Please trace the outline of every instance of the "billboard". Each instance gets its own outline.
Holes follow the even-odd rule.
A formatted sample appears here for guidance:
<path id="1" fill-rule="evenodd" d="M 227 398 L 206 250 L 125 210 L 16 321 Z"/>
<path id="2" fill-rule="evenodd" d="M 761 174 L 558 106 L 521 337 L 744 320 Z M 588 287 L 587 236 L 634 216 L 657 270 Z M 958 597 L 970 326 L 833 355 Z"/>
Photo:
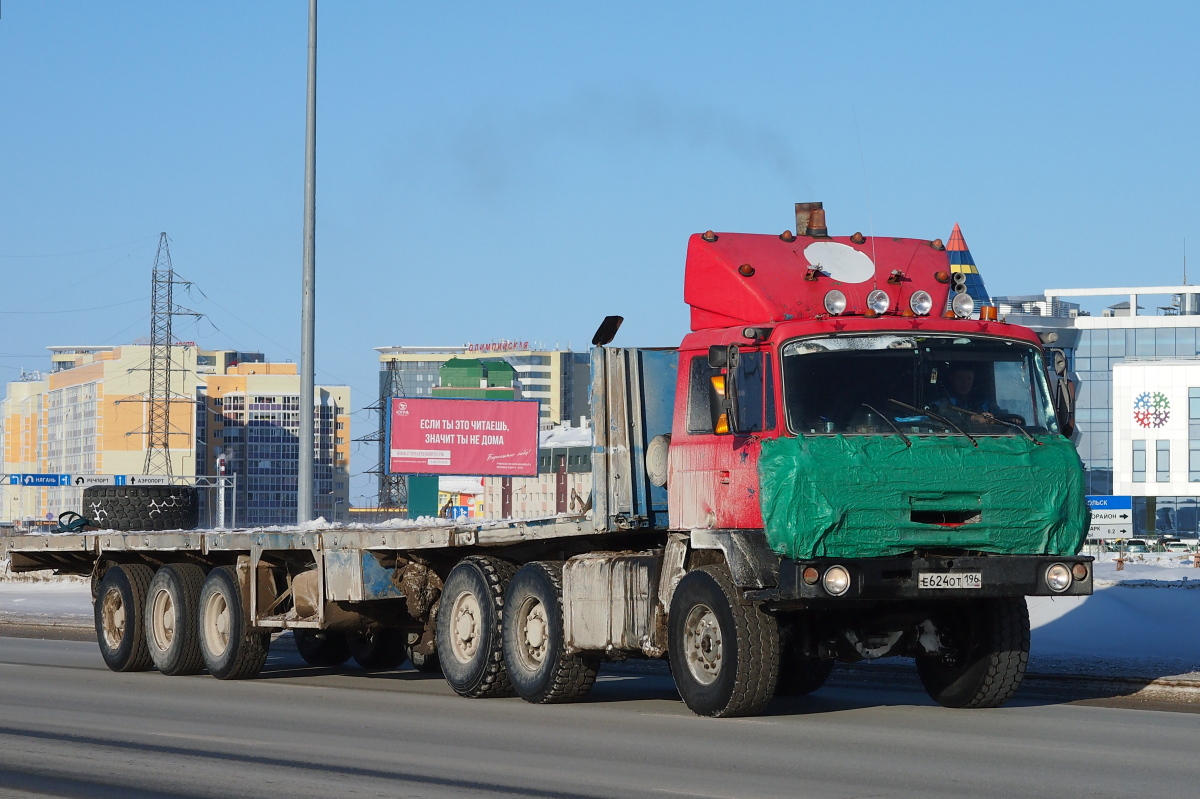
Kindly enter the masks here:
<path id="1" fill-rule="evenodd" d="M 389 398 L 389 446 L 388 473 L 413 474 L 518 476 L 536 476 L 539 422 L 539 403 L 535 400 L 485 400 L 442 398 Z"/>

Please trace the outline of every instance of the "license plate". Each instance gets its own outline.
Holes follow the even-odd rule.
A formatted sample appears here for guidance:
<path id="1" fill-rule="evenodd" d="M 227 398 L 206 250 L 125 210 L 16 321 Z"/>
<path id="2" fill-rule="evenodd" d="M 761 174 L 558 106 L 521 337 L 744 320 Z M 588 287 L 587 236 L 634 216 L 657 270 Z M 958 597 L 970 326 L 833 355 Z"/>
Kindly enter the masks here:
<path id="1" fill-rule="evenodd" d="M 981 572 L 921 572 L 918 576 L 918 588 L 923 589 L 980 589 L 982 585 Z"/>

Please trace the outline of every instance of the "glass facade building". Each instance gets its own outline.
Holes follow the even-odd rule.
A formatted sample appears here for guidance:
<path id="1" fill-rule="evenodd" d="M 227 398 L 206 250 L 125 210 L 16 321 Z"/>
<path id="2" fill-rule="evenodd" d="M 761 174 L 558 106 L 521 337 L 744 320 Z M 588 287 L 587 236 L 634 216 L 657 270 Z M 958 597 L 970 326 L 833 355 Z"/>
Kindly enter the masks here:
<path id="1" fill-rule="evenodd" d="M 1137 288 L 1054 290 L 1038 295 L 997 299 L 997 304 L 1008 312 L 1007 321 L 1032 328 L 1042 334 L 1055 333 L 1058 339 L 1047 346 L 1062 349 L 1067 358 L 1070 376 L 1075 383 L 1077 432 L 1074 439 L 1085 469 L 1087 495 L 1113 495 L 1115 468 L 1121 468 L 1133 484 L 1145 483 L 1151 493 L 1156 482 L 1167 482 L 1173 456 L 1180 468 L 1190 468 L 1161 440 L 1134 441 L 1132 451 L 1124 453 L 1129 462 L 1114 463 L 1114 417 L 1125 410 L 1114 410 L 1114 365 L 1146 361 L 1184 365 L 1200 359 L 1200 317 L 1195 286 Z M 1173 530 L 1194 531 L 1200 528 L 1200 434 L 1196 454 L 1197 496 L 1134 496 L 1135 528 L 1138 532 Z M 1063 296 L 1074 298 L 1092 296 L 1129 298 L 1092 316 L 1080 310 L 1079 305 L 1060 301 Z M 1168 299 L 1152 310 L 1137 303 L 1140 294 L 1148 307 L 1150 296 L 1165 295 Z M 1194 389 L 1200 398 L 1200 385 Z"/>

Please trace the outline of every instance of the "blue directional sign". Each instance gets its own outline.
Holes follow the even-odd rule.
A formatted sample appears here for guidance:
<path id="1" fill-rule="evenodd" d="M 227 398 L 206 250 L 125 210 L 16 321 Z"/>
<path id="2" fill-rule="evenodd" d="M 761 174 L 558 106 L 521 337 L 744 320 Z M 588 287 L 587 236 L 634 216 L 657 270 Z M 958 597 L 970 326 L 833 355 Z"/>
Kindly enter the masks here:
<path id="1" fill-rule="evenodd" d="M 1102 495 L 1086 496 L 1086 500 L 1091 510 L 1132 510 L 1132 496 L 1124 495 L 1112 496 Z"/>
<path id="2" fill-rule="evenodd" d="M 26 473 L 9 475 L 9 481 L 10 485 L 45 487 L 70 486 L 71 474 L 40 474 Z"/>

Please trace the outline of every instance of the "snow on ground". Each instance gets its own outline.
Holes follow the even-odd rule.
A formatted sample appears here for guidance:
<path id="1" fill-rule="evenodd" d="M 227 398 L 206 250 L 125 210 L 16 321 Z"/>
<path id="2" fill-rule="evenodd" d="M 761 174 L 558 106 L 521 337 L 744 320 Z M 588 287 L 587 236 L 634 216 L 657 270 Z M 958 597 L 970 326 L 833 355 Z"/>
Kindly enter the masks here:
<path id="1" fill-rule="evenodd" d="M 1095 564 L 1095 594 L 1090 597 L 1029 597 L 1032 628 L 1031 672 L 1130 677 L 1185 676 L 1200 680 L 1200 569 L 1193 568 L 1191 558 L 1152 554 L 1137 556 L 1118 572 L 1112 554 L 1105 554 Z M 9 623 L 90 626 L 92 615 L 89 585 L 79 578 L 63 578 L 44 582 L 12 581 L 4 568 L 0 568 L 0 624 Z"/>
<path id="2" fill-rule="evenodd" d="M 67 581 L 47 582 L 25 582 L 3 581 L 0 585 L 0 631 L 3 624 L 14 624 L 89 627 L 93 626 L 93 617 L 90 588 L 86 582 Z"/>

